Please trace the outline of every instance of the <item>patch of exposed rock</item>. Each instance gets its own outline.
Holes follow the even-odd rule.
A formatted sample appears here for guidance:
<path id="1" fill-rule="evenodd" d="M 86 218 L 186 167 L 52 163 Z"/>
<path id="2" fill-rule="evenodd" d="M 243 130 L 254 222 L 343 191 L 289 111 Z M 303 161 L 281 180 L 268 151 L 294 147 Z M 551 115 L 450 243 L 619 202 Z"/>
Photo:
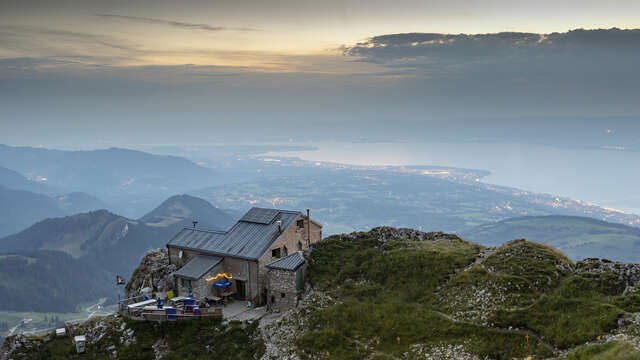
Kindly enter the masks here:
<path id="1" fill-rule="evenodd" d="M 385 226 L 381 227 L 377 227 L 371 230 L 371 234 L 376 235 L 382 243 L 392 240 L 419 241 L 429 241 L 450 240 L 459 239 L 456 235 L 443 233 L 444 232 L 424 232 L 413 229 L 403 228 L 397 228 Z M 351 234 L 357 234 L 356 232 Z"/>
<path id="2" fill-rule="evenodd" d="M 301 301 L 298 307 L 290 310 L 281 315 L 273 314 L 267 316 L 262 319 L 259 326 L 266 349 L 264 354 L 260 360 L 299 360 L 295 345 L 300 335 L 304 333 L 306 324 L 311 312 L 320 309 L 327 307 L 335 301 L 326 294 L 316 291 L 311 290 Z"/>
<path id="3" fill-rule="evenodd" d="M 460 360 L 481 360 L 478 356 L 467 352 L 464 345 L 460 344 L 455 345 L 453 344 L 443 344 L 439 346 L 426 346 L 422 344 L 415 344 L 410 347 L 410 351 L 403 354 L 403 359 L 430 360 L 439 360 L 443 359 Z"/>
<path id="4" fill-rule="evenodd" d="M 165 355 L 169 352 L 169 346 L 166 338 L 160 338 L 154 343 L 152 347 L 154 352 L 155 360 L 159 360 L 163 359 Z"/>
<path id="5" fill-rule="evenodd" d="M 606 259 L 588 258 L 576 263 L 576 272 L 579 274 L 602 274 L 607 272 L 617 276 L 617 280 L 626 285 L 627 286 L 632 286 L 636 287 L 640 286 L 640 264 L 635 264 L 618 262 L 614 262 Z"/>
<path id="6" fill-rule="evenodd" d="M 135 270 L 125 289 L 125 297 L 129 298 L 142 295 L 142 290 L 149 287 L 153 293 L 165 293 L 170 290 L 173 290 L 173 284 L 169 275 L 177 270 L 176 264 L 169 264 L 168 250 L 165 248 L 159 248 L 148 252 L 143 258 L 140 264 Z"/>
<path id="7" fill-rule="evenodd" d="M 82 335 L 86 336 L 87 346 L 93 346 L 93 353 L 103 355 L 115 359 L 119 358 L 116 349 L 118 345 L 128 346 L 137 342 L 133 329 L 128 328 L 120 315 L 116 314 L 103 317 L 91 319 L 83 323 L 74 325 L 69 323 L 66 327 L 66 332 L 65 339 L 71 342 L 74 337 L 78 335 Z M 41 336 L 25 336 L 21 334 L 14 336 L 8 337 L 0 350 L 0 360 L 7 360 L 12 359 L 12 355 L 18 355 L 22 352 L 30 350 L 42 346 L 55 338 L 53 334 L 48 334 Z"/>

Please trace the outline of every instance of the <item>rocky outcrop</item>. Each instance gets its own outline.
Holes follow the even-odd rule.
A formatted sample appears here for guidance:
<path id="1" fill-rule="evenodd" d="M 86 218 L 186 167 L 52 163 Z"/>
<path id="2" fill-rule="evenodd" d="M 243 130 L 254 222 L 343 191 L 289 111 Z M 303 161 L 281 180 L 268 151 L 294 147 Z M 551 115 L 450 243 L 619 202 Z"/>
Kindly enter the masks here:
<path id="1" fill-rule="evenodd" d="M 325 293 L 312 290 L 304 296 L 298 307 L 292 309 L 284 313 L 267 315 L 260 320 L 259 326 L 265 346 L 265 353 L 259 360 L 300 360 L 295 344 L 296 342 L 306 329 L 306 324 L 312 311 L 325 308 L 334 303 L 336 301 Z"/>
<path id="2" fill-rule="evenodd" d="M 125 297 L 130 298 L 142 295 L 143 289 L 149 288 L 154 293 L 165 293 L 170 290 L 173 290 L 173 283 L 170 275 L 178 269 L 175 264 L 169 264 L 169 258 L 167 248 L 159 248 L 148 252 L 142 259 L 140 264 L 135 270 L 125 289 Z"/>
<path id="3" fill-rule="evenodd" d="M 392 240 L 415 241 L 429 241 L 450 240 L 459 239 L 456 235 L 450 234 L 446 234 L 442 232 L 424 232 L 417 230 L 405 228 L 397 228 L 386 226 L 373 228 L 370 233 L 378 237 L 378 238 L 382 243 Z"/>
<path id="4" fill-rule="evenodd" d="M 117 346 L 129 346 L 137 342 L 133 329 L 127 327 L 126 323 L 120 315 L 115 314 L 103 317 L 90 319 L 89 321 L 79 324 L 68 324 L 66 327 L 65 341 L 71 343 L 74 336 L 78 335 L 82 335 L 86 336 L 87 346 L 91 346 L 92 354 L 114 359 L 118 358 Z M 8 360 L 14 358 L 38 358 L 33 353 L 46 344 L 56 339 L 55 335 L 52 333 L 41 336 L 29 336 L 19 335 L 8 337 L 0 350 L 0 360 Z"/>
<path id="5" fill-rule="evenodd" d="M 614 274 L 619 282 L 624 284 L 627 286 L 632 286 L 636 287 L 640 286 L 640 264 L 625 263 L 619 262 L 614 262 L 606 259 L 588 258 L 576 263 L 576 272 L 584 274 L 600 274 L 607 273 Z"/>
<path id="6" fill-rule="evenodd" d="M 6 338 L 3 344 L 0 348 L 0 360 L 8 360 L 13 353 L 18 349 L 25 348 L 32 348 L 37 347 L 43 343 L 46 338 L 31 338 L 20 334 L 20 335 L 13 336 Z"/>

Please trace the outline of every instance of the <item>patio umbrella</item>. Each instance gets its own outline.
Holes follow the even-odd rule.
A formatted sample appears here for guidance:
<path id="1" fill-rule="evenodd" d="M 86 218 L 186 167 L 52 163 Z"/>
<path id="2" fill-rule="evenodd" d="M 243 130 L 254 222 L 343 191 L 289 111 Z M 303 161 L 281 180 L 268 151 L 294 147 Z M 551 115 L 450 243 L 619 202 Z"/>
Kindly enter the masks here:
<path id="1" fill-rule="evenodd" d="M 213 283 L 213 287 L 221 289 L 227 288 L 232 285 L 232 283 L 228 281 L 224 280 L 226 281 L 220 281 Z"/>

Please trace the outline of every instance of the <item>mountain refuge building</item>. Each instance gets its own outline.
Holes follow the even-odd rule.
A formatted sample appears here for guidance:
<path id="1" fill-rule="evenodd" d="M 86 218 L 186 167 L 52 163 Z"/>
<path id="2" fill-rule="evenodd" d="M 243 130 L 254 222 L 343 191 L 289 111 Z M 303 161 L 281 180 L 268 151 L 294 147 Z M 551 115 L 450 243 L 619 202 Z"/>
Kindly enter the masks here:
<path id="1" fill-rule="evenodd" d="M 174 288 L 179 296 L 187 296 L 190 292 L 197 301 L 219 297 L 222 290 L 215 285 L 224 285 L 223 294 L 257 305 L 269 305 L 269 309 L 282 310 L 295 306 L 295 298 L 303 290 L 305 262 L 302 252 L 310 246 L 322 239 L 322 225 L 310 219 L 308 208 L 306 214 L 296 211 L 260 208 L 252 208 L 234 225 L 228 231 L 204 230 L 196 228 L 184 228 L 167 243 L 170 264 L 175 264 L 178 270 L 173 273 Z"/>

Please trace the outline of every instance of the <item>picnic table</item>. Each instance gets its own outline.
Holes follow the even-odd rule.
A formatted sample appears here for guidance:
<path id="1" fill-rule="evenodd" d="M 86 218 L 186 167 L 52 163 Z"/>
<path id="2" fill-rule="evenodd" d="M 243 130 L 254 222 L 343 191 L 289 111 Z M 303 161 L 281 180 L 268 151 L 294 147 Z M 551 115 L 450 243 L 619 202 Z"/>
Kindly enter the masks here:
<path id="1" fill-rule="evenodd" d="M 140 316 L 145 306 L 149 306 L 153 304 L 157 303 L 157 301 L 152 299 L 151 300 L 147 300 L 140 302 L 128 305 L 127 306 L 127 313 L 131 316 Z"/>
<path id="2" fill-rule="evenodd" d="M 224 301 L 228 301 L 230 297 L 236 294 L 236 292 L 234 291 L 226 291 L 221 293 L 222 298 Z"/>
<path id="3" fill-rule="evenodd" d="M 213 295 L 214 296 L 209 296 L 207 299 L 215 304 L 218 304 L 223 300 L 222 297 L 217 296 Z"/>

